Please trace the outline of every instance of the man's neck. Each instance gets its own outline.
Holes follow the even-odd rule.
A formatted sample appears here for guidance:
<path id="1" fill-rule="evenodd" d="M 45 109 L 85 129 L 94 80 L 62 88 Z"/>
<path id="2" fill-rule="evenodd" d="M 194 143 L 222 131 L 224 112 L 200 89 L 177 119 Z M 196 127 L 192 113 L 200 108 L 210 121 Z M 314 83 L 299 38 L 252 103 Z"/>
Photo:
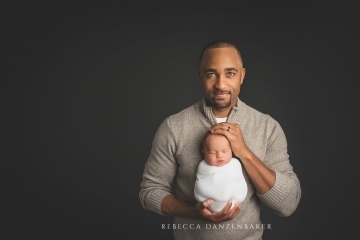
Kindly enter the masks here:
<path id="1" fill-rule="evenodd" d="M 221 109 L 212 108 L 212 111 L 213 113 L 216 118 L 223 118 L 228 117 L 229 114 L 232 108 L 231 106 L 231 108 Z"/>
<path id="2" fill-rule="evenodd" d="M 215 108 L 209 101 L 205 99 L 206 105 L 211 107 L 213 115 L 217 118 L 224 118 L 229 116 L 227 115 L 229 115 L 231 111 L 234 106 L 230 106 L 226 108 Z"/>

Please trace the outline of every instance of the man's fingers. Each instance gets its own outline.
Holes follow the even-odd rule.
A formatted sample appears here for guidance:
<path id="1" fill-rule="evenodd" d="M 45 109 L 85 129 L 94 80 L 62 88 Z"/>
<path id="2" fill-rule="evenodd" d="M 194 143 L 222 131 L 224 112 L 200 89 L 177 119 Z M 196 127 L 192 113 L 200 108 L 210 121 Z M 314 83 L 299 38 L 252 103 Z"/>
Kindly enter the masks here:
<path id="1" fill-rule="evenodd" d="M 209 209 L 208 207 L 213 203 L 213 201 L 212 199 L 208 199 L 202 202 L 198 202 L 196 208 L 197 206 L 197 208 L 201 217 L 205 219 L 210 220 L 210 218 L 209 218 L 212 214 L 212 213 Z"/>
<path id="2" fill-rule="evenodd" d="M 231 208 L 232 203 L 230 199 L 227 204 L 225 206 L 221 212 L 222 212 L 221 217 L 220 217 L 214 222 L 219 222 L 228 221 L 234 219 L 239 212 L 240 210 L 240 205 L 237 203 L 235 204 L 233 208 Z"/>
<path id="3" fill-rule="evenodd" d="M 230 199 L 221 211 L 216 213 L 213 213 L 208 209 L 213 202 L 213 200 L 212 199 L 208 199 L 200 203 L 198 203 L 199 209 L 202 213 L 200 214 L 207 219 L 215 223 L 217 223 L 227 221 L 234 219 L 237 214 L 238 214 L 240 210 L 240 206 L 237 202 L 232 209 L 231 207 L 232 205 L 232 200 Z"/>
<path id="4" fill-rule="evenodd" d="M 229 216 L 230 220 L 234 219 L 237 214 L 238 214 L 240 210 L 240 206 L 239 204 L 235 204 L 235 205 L 231 211 L 229 212 Z"/>
<path id="5" fill-rule="evenodd" d="M 225 213 L 229 212 L 229 211 L 231 208 L 232 204 L 232 200 L 230 199 L 227 203 L 223 209 L 223 210 Z"/>
<path id="6" fill-rule="evenodd" d="M 213 200 L 212 199 L 208 199 L 202 202 L 202 206 L 205 208 L 208 208 L 213 202 Z"/>
<path id="7" fill-rule="evenodd" d="M 226 122 L 224 123 L 219 123 L 212 126 L 211 126 L 210 130 L 223 130 L 227 131 L 229 128 L 229 132 L 232 128 L 232 130 L 236 130 L 241 128 L 240 127 L 238 124 L 228 123 L 230 122 Z"/>
<path id="8" fill-rule="evenodd" d="M 229 137 L 233 135 L 237 135 L 238 132 L 241 132 L 240 128 L 238 125 L 226 123 L 221 123 L 223 124 L 217 124 L 212 126 L 210 130 L 211 133 L 225 135 L 223 136 Z"/>

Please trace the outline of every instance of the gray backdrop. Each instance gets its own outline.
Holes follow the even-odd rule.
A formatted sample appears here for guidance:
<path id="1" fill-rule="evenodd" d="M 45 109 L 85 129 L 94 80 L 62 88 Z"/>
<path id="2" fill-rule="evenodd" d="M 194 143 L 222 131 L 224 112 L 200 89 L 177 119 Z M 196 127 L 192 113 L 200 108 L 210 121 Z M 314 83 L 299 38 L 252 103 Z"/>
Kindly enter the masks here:
<path id="1" fill-rule="evenodd" d="M 326 1 L 291 4 L 284 2 L 260 3 L 256 1 L 240 4 L 236 1 L 213 4 L 207 2 L 186 4 L 153 2 L 149 3 L 126 2 L 106 3 L 28 1 L 2 2 L 0 20 L 1 66 L 0 76 L 1 140 L 0 162 L 1 180 L 1 239 L 172 239 L 172 230 L 161 230 L 161 224 L 171 223 L 172 219 L 143 210 L 138 197 L 143 169 L 155 131 L 164 118 L 192 104 L 203 96 L 197 72 L 199 55 L 203 45 L 215 39 L 224 38 L 236 41 L 242 52 L 247 73 L 239 96 L 245 103 L 275 118 L 283 128 L 288 139 L 290 160 L 300 180 L 303 193 L 299 207 L 293 215 L 287 218 L 280 217 L 266 208 L 262 212 L 262 221 L 272 225 L 272 229 L 264 232 L 264 239 L 313 239 L 318 235 L 325 239 L 355 238 L 356 229 L 360 222 L 355 214 L 358 210 L 357 185 L 359 178 L 358 170 L 355 166 L 358 161 L 359 129 L 358 73 L 359 55 L 359 20 L 355 19 L 356 9 L 354 4 L 343 1 L 341 5 L 332 5 Z"/>

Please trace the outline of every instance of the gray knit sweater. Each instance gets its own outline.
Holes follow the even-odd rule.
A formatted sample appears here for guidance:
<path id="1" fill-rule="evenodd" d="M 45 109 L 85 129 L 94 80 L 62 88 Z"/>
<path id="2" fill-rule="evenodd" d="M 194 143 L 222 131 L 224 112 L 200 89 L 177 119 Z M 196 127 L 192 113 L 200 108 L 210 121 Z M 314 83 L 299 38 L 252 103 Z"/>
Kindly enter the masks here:
<path id="1" fill-rule="evenodd" d="M 233 108 L 228 117 L 228 122 L 240 124 L 245 142 L 257 157 L 276 173 L 276 183 L 266 194 L 258 195 L 244 167 L 243 173 L 248 186 L 247 198 L 242 202 L 240 212 L 233 220 L 217 224 L 196 219 L 174 217 L 174 224 L 169 228 L 174 229 L 175 238 L 183 240 L 194 239 L 262 239 L 263 229 L 269 228 L 268 224 L 263 226 L 260 217 L 260 202 L 264 203 L 280 216 L 289 216 L 295 211 L 300 200 L 301 192 L 299 181 L 289 161 L 289 156 L 287 152 L 287 142 L 283 131 L 279 124 L 273 118 L 250 107 L 238 99 L 237 106 Z M 171 187 L 174 180 L 175 196 L 178 200 L 186 202 L 195 202 L 194 193 L 197 166 L 203 158 L 200 149 L 202 138 L 212 125 L 216 123 L 211 107 L 206 106 L 204 98 L 198 102 L 180 112 L 165 119 L 157 130 L 152 144 L 152 148 L 143 173 L 143 178 L 139 195 L 141 203 L 145 209 L 161 214 L 161 202 L 165 196 L 171 194 Z"/>

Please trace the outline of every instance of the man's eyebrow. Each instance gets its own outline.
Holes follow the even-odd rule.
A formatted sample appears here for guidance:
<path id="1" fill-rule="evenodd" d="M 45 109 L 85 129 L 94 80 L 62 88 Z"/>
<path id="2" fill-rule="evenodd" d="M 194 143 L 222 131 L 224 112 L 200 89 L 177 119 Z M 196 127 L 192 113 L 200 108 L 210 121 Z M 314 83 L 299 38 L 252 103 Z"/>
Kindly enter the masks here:
<path id="1" fill-rule="evenodd" d="M 205 68 L 204 73 L 211 72 L 216 72 L 216 69 L 214 68 L 208 68 L 210 69 L 206 69 Z"/>
<path id="2" fill-rule="evenodd" d="M 225 68 L 224 70 L 228 72 L 229 71 L 234 71 L 238 72 L 238 70 L 236 68 L 232 67 L 230 68 Z"/>
<path id="3" fill-rule="evenodd" d="M 206 69 L 203 71 L 205 73 L 212 72 L 216 72 L 218 71 L 214 68 L 210 68 Z M 224 71 L 229 72 L 229 71 L 233 71 L 238 72 L 238 70 L 236 68 L 232 67 L 228 68 L 225 68 Z"/>

